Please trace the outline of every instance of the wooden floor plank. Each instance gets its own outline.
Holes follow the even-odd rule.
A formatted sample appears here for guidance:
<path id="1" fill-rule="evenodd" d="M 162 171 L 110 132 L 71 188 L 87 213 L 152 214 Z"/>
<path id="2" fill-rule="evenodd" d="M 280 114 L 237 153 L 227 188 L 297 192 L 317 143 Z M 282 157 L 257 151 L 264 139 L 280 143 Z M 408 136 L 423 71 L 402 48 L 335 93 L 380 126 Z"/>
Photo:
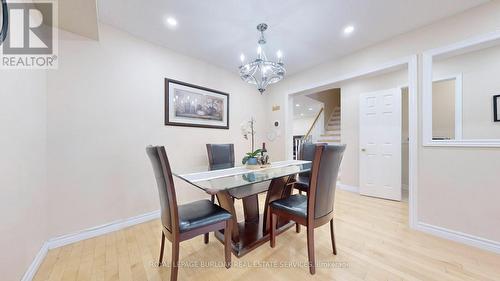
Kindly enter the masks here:
<path id="1" fill-rule="evenodd" d="M 500 255 L 450 241 L 412 230 L 408 226 L 408 203 L 370 198 L 339 190 L 336 197 L 335 207 L 336 211 L 335 226 L 338 252 L 337 256 L 332 255 L 328 225 L 315 230 L 316 246 L 316 261 L 324 263 L 318 267 L 316 276 L 311 276 L 306 266 L 307 252 L 305 230 L 298 234 L 291 229 L 278 237 L 276 248 L 272 249 L 266 244 L 240 259 L 233 256 L 233 265 L 231 269 L 215 266 L 207 267 L 208 262 L 222 262 L 224 258 L 222 245 L 211 235 L 209 245 L 204 245 L 202 236 L 181 243 L 180 260 L 184 263 L 179 270 L 179 280 L 259 280 L 264 281 L 271 280 L 363 280 L 367 281 L 394 280 L 467 280 L 500 281 Z M 160 245 L 161 225 L 159 219 L 60 248 L 50 250 L 35 276 L 34 281 L 89 280 L 97 281 L 112 280 L 131 280 L 150 281 L 169 280 L 170 270 L 168 266 L 156 267 Z M 164 264 L 170 264 L 171 245 L 168 241 L 165 246 Z M 237 202 L 237 212 L 241 213 L 241 203 Z M 260 197 L 261 209 L 264 200 Z"/>

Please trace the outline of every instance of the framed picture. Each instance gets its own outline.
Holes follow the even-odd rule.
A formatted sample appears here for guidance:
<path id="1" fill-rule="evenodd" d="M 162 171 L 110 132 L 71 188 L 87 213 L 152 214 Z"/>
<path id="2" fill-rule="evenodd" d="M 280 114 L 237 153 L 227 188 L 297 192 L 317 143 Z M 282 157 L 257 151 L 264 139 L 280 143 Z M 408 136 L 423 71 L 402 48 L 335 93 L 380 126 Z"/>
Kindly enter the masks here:
<path id="1" fill-rule="evenodd" d="M 493 95 L 493 99 L 494 117 L 494 122 L 500 122 L 500 95 L 495 95 L 494 97 Z"/>
<path id="2" fill-rule="evenodd" d="M 229 94 L 214 90 L 170 79 L 165 79 L 165 125 L 223 129 L 229 129 Z"/>

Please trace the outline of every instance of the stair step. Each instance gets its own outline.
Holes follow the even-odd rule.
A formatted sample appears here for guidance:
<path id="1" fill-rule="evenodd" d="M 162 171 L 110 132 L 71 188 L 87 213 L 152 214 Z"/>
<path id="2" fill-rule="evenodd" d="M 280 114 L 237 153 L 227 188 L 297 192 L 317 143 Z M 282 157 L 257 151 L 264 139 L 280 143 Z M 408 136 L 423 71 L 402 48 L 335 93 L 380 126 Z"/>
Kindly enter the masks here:
<path id="1" fill-rule="evenodd" d="M 329 136 L 327 137 L 332 136 L 341 136 L 341 133 L 340 132 L 332 131 L 327 131 L 327 133 L 326 131 L 324 135 L 321 136 Z"/>
<path id="2" fill-rule="evenodd" d="M 340 129 L 340 125 L 328 125 L 326 129 L 329 131 L 341 130 Z"/>
<path id="3" fill-rule="evenodd" d="M 341 139 L 339 138 L 321 138 L 317 141 L 324 142 L 331 142 L 340 143 L 341 141 Z"/>
<path id="4" fill-rule="evenodd" d="M 331 121 L 327 124 L 331 126 L 340 125 L 341 124 L 340 120 L 338 121 Z"/>
<path id="5" fill-rule="evenodd" d="M 330 140 L 340 140 L 341 137 L 339 136 L 322 136 L 319 138 L 323 139 Z"/>
<path id="6" fill-rule="evenodd" d="M 340 132 L 325 132 L 325 134 L 321 134 L 320 136 L 325 137 L 335 136 L 339 136 L 341 135 Z"/>
<path id="7" fill-rule="evenodd" d="M 333 143 L 340 144 L 340 140 L 331 140 L 325 139 L 321 139 L 316 142 L 323 143 Z"/>

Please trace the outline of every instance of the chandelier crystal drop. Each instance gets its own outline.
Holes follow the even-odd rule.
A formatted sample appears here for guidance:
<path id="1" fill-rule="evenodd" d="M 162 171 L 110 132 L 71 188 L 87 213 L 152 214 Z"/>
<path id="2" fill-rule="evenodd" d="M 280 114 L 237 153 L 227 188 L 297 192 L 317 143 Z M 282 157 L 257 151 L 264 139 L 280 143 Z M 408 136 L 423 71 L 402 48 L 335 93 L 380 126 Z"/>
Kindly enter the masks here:
<path id="1" fill-rule="evenodd" d="M 261 94 L 265 91 L 268 85 L 276 83 L 283 79 L 286 73 L 282 59 L 282 55 L 281 51 L 277 51 L 277 57 L 278 61 L 276 62 L 268 60 L 265 51 L 266 40 L 264 36 L 264 32 L 268 27 L 266 23 L 262 23 L 257 26 L 257 30 L 261 33 L 258 43 L 257 53 L 258 55 L 256 59 L 245 64 L 245 56 L 242 54 L 240 58 L 242 64 L 239 68 L 240 77 L 244 81 L 251 84 L 255 84 Z"/>

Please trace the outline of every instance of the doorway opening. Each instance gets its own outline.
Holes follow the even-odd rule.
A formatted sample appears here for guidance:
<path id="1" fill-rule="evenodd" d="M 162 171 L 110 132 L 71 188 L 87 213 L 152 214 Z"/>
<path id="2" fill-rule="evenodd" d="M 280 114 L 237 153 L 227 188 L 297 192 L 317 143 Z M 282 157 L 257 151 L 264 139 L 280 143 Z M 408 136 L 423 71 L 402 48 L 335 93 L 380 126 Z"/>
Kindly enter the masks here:
<path id="1" fill-rule="evenodd" d="M 390 171 L 390 175 L 395 179 L 393 186 L 399 189 L 399 197 L 387 199 L 408 201 L 410 227 L 416 227 L 416 211 L 417 177 L 417 94 L 416 89 L 417 61 L 416 57 L 410 57 L 398 61 L 335 79 L 330 83 L 319 85 L 311 85 L 302 91 L 288 94 L 287 99 L 286 124 L 293 124 L 293 115 L 295 111 L 294 99 L 297 97 L 335 89 L 339 92 L 340 97 L 339 116 L 338 120 L 340 125 L 340 143 L 347 145 L 341 168 L 342 172 L 338 188 L 360 193 L 361 155 L 360 134 L 360 94 L 391 89 L 398 91 L 399 125 L 392 130 L 397 132 L 398 139 L 394 139 L 394 145 L 397 147 L 394 160 L 398 163 L 396 169 L 385 169 L 380 171 L 386 172 Z M 287 136 L 287 150 L 289 157 L 293 158 L 293 137 L 292 130 L 294 126 L 287 126 L 286 130 Z"/>
<path id="2" fill-rule="evenodd" d="M 293 152 L 293 159 L 297 159 L 301 144 L 305 142 L 314 143 L 318 143 L 341 144 L 341 95 L 339 87 L 334 89 L 312 93 L 307 95 L 300 95 L 292 96 L 291 99 L 293 114 L 292 130 Z"/>

